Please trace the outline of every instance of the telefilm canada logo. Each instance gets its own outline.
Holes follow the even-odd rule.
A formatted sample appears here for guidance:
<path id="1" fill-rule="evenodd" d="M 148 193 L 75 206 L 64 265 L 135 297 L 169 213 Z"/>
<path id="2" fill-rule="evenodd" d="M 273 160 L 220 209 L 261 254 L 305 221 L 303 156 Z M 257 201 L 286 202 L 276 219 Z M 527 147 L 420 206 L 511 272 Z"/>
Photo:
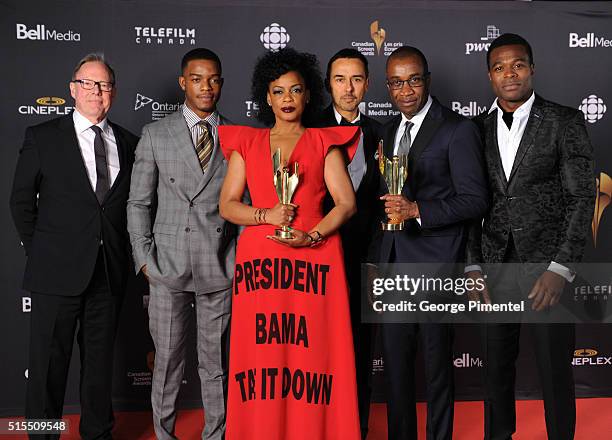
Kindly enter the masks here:
<path id="1" fill-rule="evenodd" d="M 57 116 L 70 114 L 70 112 L 75 108 L 72 106 L 66 106 L 66 101 L 64 98 L 53 96 L 46 96 L 35 99 L 34 103 L 19 106 L 18 109 L 19 114 L 26 115 L 34 115 Z"/>
<path id="2" fill-rule="evenodd" d="M 485 35 L 480 37 L 480 41 L 466 42 L 465 45 L 465 55 L 470 55 L 474 53 L 486 52 L 490 46 L 491 42 L 495 39 L 500 36 L 500 30 L 494 25 L 487 25 Z"/>
<path id="3" fill-rule="evenodd" d="M 151 108 L 151 120 L 155 121 L 162 119 L 168 115 L 176 111 L 180 108 L 181 103 L 168 103 L 159 102 L 147 96 L 137 92 L 135 100 L 134 111 L 138 111 L 144 108 Z"/>
<path id="4" fill-rule="evenodd" d="M 266 26 L 260 35 L 260 40 L 262 44 L 266 49 L 270 51 L 275 52 L 286 47 L 289 42 L 291 38 L 285 27 L 277 23 L 271 23 L 270 25 Z"/>
<path id="5" fill-rule="evenodd" d="M 582 348 L 574 351 L 574 357 L 572 361 L 572 366 L 599 366 L 612 365 L 612 357 L 608 356 L 601 356 L 599 352 L 595 349 L 589 348 Z"/>
<path id="6" fill-rule="evenodd" d="M 588 32 L 588 33 L 581 35 L 577 33 L 569 33 L 569 48 L 597 48 L 601 47 L 608 48 L 612 47 L 612 40 L 604 37 L 598 36 L 592 32 Z"/>
<path id="7" fill-rule="evenodd" d="M 487 106 L 483 106 L 479 105 L 476 101 L 472 101 L 464 103 L 457 101 L 451 101 L 451 109 L 457 113 L 463 116 L 468 117 L 474 117 L 479 115 L 487 111 Z"/>
<path id="8" fill-rule="evenodd" d="M 50 40 L 57 41 L 77 42 L 81 41 L 81 34 L 71 29 L 67 30 L 61 30 L 49 28 L 44 24 L 36 24 L 35 26 L 28 28 L 28 25 L 21 23 L 16 23 L 16 40 L 46 41 Z"/>
<path id="9" fill-rule="evenodd" d="M 135 38 L 135 44 L 158 45 L 196 45 L 196 28 L 161 27 L 141 26 L 134 26 Z"/>
<path id="10" fill-rule="evenodd" d="M 583 113 L 586 121 L 593 124 L 597 122 L 602 119 L 607 110 L 607 107 L 604 102 L 603 99 L 594 94 L 592 94 L 582 100 L 580 106 L 578 107 Z"/>
<path id="11" fill-rule="evenodd" d="M 387 41 L 387 31 L 381 25 L 378 20 L 376 20 L 370 23 L 370 40 L 362 41 L 353 41 L 349 44 L 365 56 L 377 56 L 383 54 L 384 56 L 388 56 L 396 49 L 405 45 L 401 42 L 393 42 Z"/>
<path id="12" fill-rule="evenodd" d="M 246 117 L 253 118 L 254 118 L 258 115 L 259 107 L 257 103 L 251 100 L 246 100 L 245 103 L 245 109 L 246 107 L 245 113 Z"/>

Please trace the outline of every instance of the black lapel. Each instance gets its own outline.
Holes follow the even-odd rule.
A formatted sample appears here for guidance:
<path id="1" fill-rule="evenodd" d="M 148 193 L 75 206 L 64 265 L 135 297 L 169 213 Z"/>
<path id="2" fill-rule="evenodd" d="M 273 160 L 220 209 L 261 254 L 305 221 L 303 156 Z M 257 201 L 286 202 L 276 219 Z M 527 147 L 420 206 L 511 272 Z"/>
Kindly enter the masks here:
<path id="1" fill-rule="evenodd" d="M 424 119 L 416 137 L 410 148 L 408 159 L 408 181 L 414 181 L 409 177 L 412 176 L 417 162 L 421 154 L 429 144 L 434 135 L 443 121 L 440 104 L 434 99 L 432 104 Z"/>
<path id="2" fill-rule="evenodd" d="M 398 129 L 401 123 L 402 119 L 400 115 L 391 120 L 388 124 L 385 125 L 385 129 L 383 137 L 383 144 L 384 154 L 388 157 L 386 158 L 392 159 L 393 156 L 395 137 Z"/>
<path id="3" fill-rule="evenodd" d="M 82 182 L 76 190 L 82 188 L 92 196 L 97 202 L 97 198 L 91 184 L 79 145 L 74 125 L 72 113 L 59 120 L 60 135 L 56 144 L 66 152 L 66 170 L 73 170 L 79 175 Z"/>
<path id="4" fill-rule="evenodd" d="M 489 156 L 492 160 L 492 165 L 494 169 L 495 178 L 499 180 L 502 189 L 507 187 L 507 180 L 501 159 L 497 137 L 497 113 L 499 109 L 488 114 L 484 119 L 485 141 L 485 145 L 490 149 Z"/>
<path id="5" fill-rule="evenodd" d="M 541 111 L 542 103 L 541 98 L 536 96 L 536 98 L 532 106 L 531 112 L 530 112 L 527 124 L 517 151 L 510 176 L 508 180 L 510 183 L 526 153 L 533 144 L 535 140 L 539 126 L 543 119 L 543 112 Z"/>

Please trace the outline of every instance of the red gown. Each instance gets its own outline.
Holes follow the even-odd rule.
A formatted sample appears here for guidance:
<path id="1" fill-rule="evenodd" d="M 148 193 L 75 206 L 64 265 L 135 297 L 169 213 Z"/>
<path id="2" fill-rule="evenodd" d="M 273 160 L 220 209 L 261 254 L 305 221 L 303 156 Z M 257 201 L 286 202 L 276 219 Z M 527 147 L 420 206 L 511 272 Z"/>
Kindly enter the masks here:
<path id="1" fill-rule="evenodd" d="M 337 233 L 330 236 L 318 247 L 291 248 L 266 239 L 277 228 L 272 225 L 247 226 L 238 241 L 232 307 L 226 438 L 230 440 L 318 440 L 331 439 L 348 440 L 360 438 L 356 392 L 354 359 L 347 286 L 340 238 Z M 322 219 L 322 201 L 326 193 L 324 178 L 324 159 L 330 147 L 339 146 L 346 147 L 350 157 L 354 154 L 359 137 L 358 127 L 338 127 L 319 129 L 306 129 L 296 145 L 288 162 L 292 171 L 294 161 L 299 163 L 299 183 L 291 201 L 298 206 L 292 226 L 307 232 Z M 237 126 L 219 126 L 219 136 L 224 155 L 228 158 L 236 150 L 245 160 L 247 184 L 253 207 L 272 208 L 278 203 L 273 177 L 269 130 Z"/>

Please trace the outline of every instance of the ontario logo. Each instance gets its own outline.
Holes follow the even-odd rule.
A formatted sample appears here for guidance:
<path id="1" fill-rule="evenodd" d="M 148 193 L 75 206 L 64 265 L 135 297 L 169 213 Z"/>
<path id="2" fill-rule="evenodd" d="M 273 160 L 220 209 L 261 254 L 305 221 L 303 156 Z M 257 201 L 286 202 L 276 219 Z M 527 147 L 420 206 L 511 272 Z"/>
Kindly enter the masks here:
<path id="1" fill-rule="evenodd" d="M 64 98 L 52 96 L 46 96 L 35 99 L 35 105 L 22 105 L 18 107 L 19 114 L 26 115 L 65 115 L 69 114 L 75 108 L 71 106 L 65 106 L 66 102 Z"/>
<path id="2" fill-rule="evenodd" d="M 162 103 L 155 100 L 140 93 L 137 92 L 135 100 L 134 111 L 138 111 L 146 107 L 150 106 L 151 110 L 151 119 L 155 121 L 155 120 L 159 120 L 176 111 L 180 108 L 181 103 Z"/>
<path id="3" fill-rule="evenodd" d="M 264 47 L 268 50 L 275 52 L 286 47 L 290 40 L 290 35 L 287 31 L 285 27 L 277 23 L 272 23 L 265 27 L 263 31 L 260 35 L 260 40 Z"/>
<path id="4" fill-rule="evenodd" d="M 45 41 L 47 40 L 76 42 L 81 41 L 81 35 L 73 30 L 61 31 L 54 29 L 48 29 L 45 24 L 38 24 L 34 27 L 29 29 L 26 24 L 16 23 L 16 39 L 19 40 Z"/>
<path id="5" fill-rule="evenodd" d="M 141 26 L 135 26 L 134 29 L 135 35 L 135 43 L 140 44 L 163 45 L 161 44 L 174 45 L 196 45 L 196 28 L 157 27 Z"/>
<path id="6" fill-rule="evenodd" d="M 465 54 L 469 55 L 475 52 L 478 53 L 487 51 L 489 48 L 492 40 L 493 40 L 500 36 L 500 30 L 494 25 L 487 25 L 485 35 L 480 37 L 480 41 L 470 42 L 465 42 Z"/>
<path id="7" fill-rule="evenodd" d="M 401 42 L 392 42 L 386 41 L 387 37 L 387 32 L 380 24 L 378 20 L 371 22 L 369 31 L 370 37 L 370 41 L 352 41 L 350 46 L 356 49 L 365 56 L 376 56 L 382 53 L 384 56 L 388 56 L 396 49 L 405 45 Z"/>

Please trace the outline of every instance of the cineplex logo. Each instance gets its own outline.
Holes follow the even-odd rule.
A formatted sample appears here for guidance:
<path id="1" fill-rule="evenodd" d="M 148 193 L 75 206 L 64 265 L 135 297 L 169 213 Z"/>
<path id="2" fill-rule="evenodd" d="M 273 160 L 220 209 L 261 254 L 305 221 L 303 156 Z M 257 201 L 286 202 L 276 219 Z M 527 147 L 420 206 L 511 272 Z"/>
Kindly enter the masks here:
<path id="1" fill-rule="evenodd" d="M 35 100 L 36 105 L 23 105 L 18 107 L 18 113 L 25 115 L 67 115 L 75 108 L 71 106 L 64 106 L 66 100 L 59 97 L 47 96 L 49 97 L 41 97 Z"/>
<path id="2" fill-rule="evenodd" d="M 159 45 L 163 44 L 174 45 L 196 45 L 196 28 L 157 27 L 135 26 L 134 29 L 136 36 L 135 40 L 136 44 L 154 44 Z"/>
<path id="3" fill-rule="evenodd" d="M 17 40 L 24 40 L 43 41 L 47 40 L 64 41 L 81 41 L 81 37 L 80 34 L 72 30 L 64 31 L 59 31 L 55 29 L 48 29 L 45 24 L 37 24 L 34 28 L 28 29 L 27 24 L 16 23 L 16 36 Z"/>
<path id="4" fill-rule="evenodd" d="M 500 30 L 494 25 L 486 25 L 486 32 L 485 36 L 481 36 L 480 41 L 472 42 L 465 42 L 465 54 L 469 55 L 473 53 L 486 52 L 491 44 L 491 41 L 500 36 Z"/>
<path id="5" fill-rule="evenodd" d="M 593 366 L 612 365 L 612 357 L 602 356 L 596 356 L 599 354 L 597 350 L 593 349 L 579 349 L 575 350 L 572 365 L 577 366 Z"/>
<path id="6" fill-rule="evenodd" d="M 608 48 L 612 47 L 612 40 L 597 36 L 593 33 L 588 33 L 582 37 L 577 33 L 569 33 L 569 48 L 592 48 L 603 47 Z"/>

